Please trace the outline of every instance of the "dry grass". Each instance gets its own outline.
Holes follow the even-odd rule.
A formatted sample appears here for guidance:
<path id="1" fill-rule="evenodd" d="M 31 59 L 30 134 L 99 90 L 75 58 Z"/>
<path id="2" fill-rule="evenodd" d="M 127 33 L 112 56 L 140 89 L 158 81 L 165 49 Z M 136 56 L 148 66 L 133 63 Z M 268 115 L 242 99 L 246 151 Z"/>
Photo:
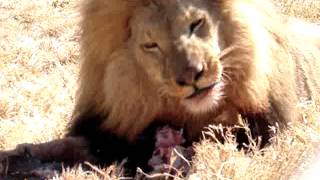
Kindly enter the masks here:
<path id="1" fill-rule="evenodd" d="M 15 148 L 15 144 L 29 142 L 44 142 L 63 136 L 65 128 L 70 117 L 74 102 L 78 65 L 79 50 L 78 45 L 78 23 L 79 15 L 77 9 L 77 0 L 1 0 L 0 5 L 0 108 L 0 150 Z M 301 163 L 311 155 L 320 140 L 320 128 L 317 113 L 307 110 L 305 121 L 293 123 L 289 129 L 278 137 L 273 139 L 273 144 L 262 152 L 256 150 L 256 146 L 252 143 L 250 147 L 255 150 L 248 154 L 237 150 L 231 136 L 229 142 L 223 145 L 218 143 L 211 143 L 209 139 L 196 146 L 197 152 L 189 179 L 286 179 L 293 174 L 297 167 L 302 168 Z M 310 20 L 315 21 L 320 18 L 320 1 L 288 0 L 277 0 L 283 12 Z M 118 172 L 113 166 L 103 170 L 95 168 L 91 171 L 85 171 L 80 167 L 66 170 L 54 179 L 115 179 Z"/>
<path id="2" fill-rule="evenodd" d="M 191 175 L 201 178 L 199 179 L 260 179 L 287 179 L 289 178 L 296 179 L 302 170 L 305 168 L 303 164 L 312 159 L 313 155 L 319 145 L 320 139 L 320 131 L 319 114 L 307 108 L 305 116 L 304 121 L 294 123 L 290 125 L 289 129 L 272 139 L 272 145 L 267 147 L 262 150 L 258 149 L 254 140 L 249 145 L 250 153 L 246 153 L 243 151 L 238 151 L 234 139 L 231 134 L 225 138 L 228 139 L 227 144 L 214 143 L 210 143 L 210 141 L 204 141 L 196 147 L 197 154 L 194 160 L 194 167 L 195 174 Z M 212 127 L 207 136 L 212 137 Z"/>
<path id="3" fill-rule="evenodd" d="M 306 20 L 315 22 L 319 22 L 320 16 L 320 1 L 318 0 L 273 0 L 280 8 L 281 11 L 286 14 L 297 17 L 306 19 Z"/>
<path id="4" fill-rule="evenodd" d="M 65 1 L 57 7 L 54 7 L 52 1 L 7 0 L 0 2 L 0 70 L 0 138 L 0 149 L 13 148 L 16 143 L 45 141 L 50 140 L 62 135 L 67 121 L 72 111 L 75 91 L 76 87 L 76 80 L 78 69 L 78 47 L 77 24 L 78 14 L 75 10 L 75 2 L 69 1 Z"/>
<path id="5" fill-rule="evenodd" d="M 115 167 L 117 166 L 112 166 L 105 168 L 99 168 L 94 166 L 90 164 L 86 164 L 89 165 L 92 169 L 91 171 L 85 170 L 82 168 L 82 164 L 77 167 L 71 169 L 69 168 L 65 169 L 61 174 L 53 178 L 53 180 L 73 180 L 77 179 L 86 180 L 98 180 L 96 179 L 112 180 L 119 179 L 119 174 L 121 174 L 121 168 Z"/>

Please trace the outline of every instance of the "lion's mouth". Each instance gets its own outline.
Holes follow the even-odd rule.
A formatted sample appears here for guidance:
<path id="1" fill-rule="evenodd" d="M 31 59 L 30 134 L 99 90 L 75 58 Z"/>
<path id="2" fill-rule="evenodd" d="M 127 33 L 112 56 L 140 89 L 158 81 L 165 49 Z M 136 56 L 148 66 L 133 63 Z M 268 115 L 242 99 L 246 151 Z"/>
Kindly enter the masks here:
<path id="1" fill-rule="evenodd" d="M 214 83 L 206 87 L 200 89 L 196 86 L 194 86 L 194 92 L 190 95 L 185 98 L 186 99 L 191 99 L 204 97 L 209 94 L 212 89 L 219 83 L 217 82 Z"/>

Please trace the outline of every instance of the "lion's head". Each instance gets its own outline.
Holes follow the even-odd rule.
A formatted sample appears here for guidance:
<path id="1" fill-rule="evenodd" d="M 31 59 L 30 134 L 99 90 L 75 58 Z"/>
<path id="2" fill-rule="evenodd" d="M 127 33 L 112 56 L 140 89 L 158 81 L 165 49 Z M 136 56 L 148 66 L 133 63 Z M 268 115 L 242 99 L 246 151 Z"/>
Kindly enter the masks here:
<path id="1" fill-rule="evenodd" d="M 223 95 L 222 88 L 224 86 L 223 67 L 219 59 L 220 48 L 218 42 L 218 27 L 219 21 L 212 1 L 208 0 L 193 0 L 182 2 L 179 0 L 174 0 L 170 1 L 154 1 L 145 7 L 139 8 L 135 11 L 135 15 L 131 21 L 131 38 L 129 43 L 135 57 L 135 59 L 148 75 L 155 85 L 159 87 L 159 91 L 163 95 L 179 99 L 185 108 L 193 113 L 206 112 L 214 107 L 221 99 Z"/>

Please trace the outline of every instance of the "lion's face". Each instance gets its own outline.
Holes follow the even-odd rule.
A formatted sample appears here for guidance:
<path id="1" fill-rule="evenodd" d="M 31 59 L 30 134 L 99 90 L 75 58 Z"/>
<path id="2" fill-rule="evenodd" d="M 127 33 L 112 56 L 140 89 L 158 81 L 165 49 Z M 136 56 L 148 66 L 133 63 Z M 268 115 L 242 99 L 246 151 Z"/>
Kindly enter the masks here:
<path id="1" fill-rule="evenodd" d="M 223 95 L 223 91 L 222 66 L 219 61 L 219 54 L 220 50 L 218 44 L 217 32 L 218 26 L 218 21 L 215 14 L 208 12 L 214 12 L 211 8 L 213 3 L 208 0 L 191 0 L 187 1 L 177 0 L 164 0 L 162 1 L 155 1 L 147 6 L 137 10 L 135 16 L 131 21 L 132 28 L 130 45 L 133 49 L 137 61 L 144 69 L 150 78 L 159 88 L 159 94 L 179 99 L 184 106 L 191 112 L 196 113 L 209 111 L 217 106 Z"/>

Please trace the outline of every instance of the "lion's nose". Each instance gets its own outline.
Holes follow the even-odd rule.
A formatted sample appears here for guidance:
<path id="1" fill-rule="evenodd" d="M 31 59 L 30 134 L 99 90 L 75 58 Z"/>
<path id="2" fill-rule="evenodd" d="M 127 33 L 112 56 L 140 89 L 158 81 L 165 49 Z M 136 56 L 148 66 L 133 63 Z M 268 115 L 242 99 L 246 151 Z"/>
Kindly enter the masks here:
<path id="1" fill-rule="evenodd" d="M 192 85 L 203 75 L 204 69 L 202 63 L 196 63 L 198 64 L 193 64 L 186 67 L 178 74 L 176 78 L 176 82 L 179 86 L 183 86 Z"/>

